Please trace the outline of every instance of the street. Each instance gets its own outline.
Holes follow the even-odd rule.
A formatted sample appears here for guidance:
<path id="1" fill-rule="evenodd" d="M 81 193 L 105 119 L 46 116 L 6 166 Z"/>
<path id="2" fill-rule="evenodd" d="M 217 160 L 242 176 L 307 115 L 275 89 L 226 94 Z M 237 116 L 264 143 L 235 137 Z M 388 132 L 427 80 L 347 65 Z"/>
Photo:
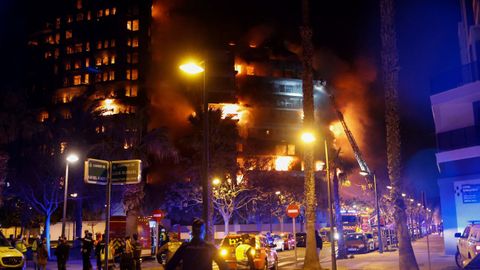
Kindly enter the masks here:
<path id="1" fill-rule="evenodd" d="M 398 269 L 398 251 L 394 251 L 381 254 L 377 252 L 373 252 L 366 254 L 355 254 L 353 259 L 338 260 L 337 264 L 339 270 L 379 270 L 383 269 L 394 270 Z M 442 238 L 437 235 L 430 235 L 431 260 L 432 262 L 431 270 L 453 270 L 458 269 L 455 265 L 454 256 L 443 255 L 444 246 Z M 301 269 L 303 262 L 305 248 L 298 248 L 298 262 L 295 267 L 294 250 L 279 252 L 279 258 L 279 269 Z M 427 247 L 426 237 L 413 243 L 415 253 L 420 269 L 428 270 Z M 330 245 L 325 242 L 324 248 L 321 252 L 321 264 L 324 269 L 331 269 L 330 250 Z M 150 260 L 143 262 L 142 269 L 163 269 L 155 260 Z M 81 261 L 77 260 L 68 262 L 67 269 L 76 270 L 81 269 Z M 48 263 L 47 269 L 52 270 L 57 268 L 55 260 Z M 95 265 L 93 259 L 91 264 Z"/>

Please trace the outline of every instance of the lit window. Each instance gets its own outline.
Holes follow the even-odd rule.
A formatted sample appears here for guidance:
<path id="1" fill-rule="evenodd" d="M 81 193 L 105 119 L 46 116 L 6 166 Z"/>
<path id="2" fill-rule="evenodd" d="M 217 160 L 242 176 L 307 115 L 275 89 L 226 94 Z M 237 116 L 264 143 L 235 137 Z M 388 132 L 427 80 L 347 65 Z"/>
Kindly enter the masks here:
<path id="1" fill-rule="evenodd" d="M 127 40 L 127 46 L 130 47 L 132 46 L 132 40 L 133 39 L 129 38 Z"/>
<path id="2" fill-rule="evenodd" d="M 97 44 L 97 49 L 102 49 L 102 41 L 98 41 Z"/>
<path id="3" fill-rule="evenodd" d="M 82 0 L 77 0 L 76 4 L 76 8 L 79 9 L 83 8 L 82 7 Z"/>
<path id="4" fill-rule="evenodd" d="M 89 84 L 89 75 L 87 72 L 84 76 L 84 84 Z"/>
<path id="5" fill-rule="evenodd" d="M 65 62 L 65 70 L 67 70 L 67 71 L 71 69 L 71 65 L 68 61 L 66 64 Z"/>
<path id="6" fill-rule="evenodd" d="M 112 48 L 115 47 L 115 39 L 112 39 L 110 43 L 110 45 Z"/>
<path id="7" fill-rule="evenodd" d="M 60 43 L 60 33 L 57 33 L 55 36 L 55 43 L 58 44 Z"/>
<path id="8" fill-rule="evenodd" d="M 104 42 L 104 48 L 108 48 L 109 46 L 109 42 L 110 41 L 106 40 Z"/>
<path id="9" fill-rule="evenodd" d="M 127 86 L 125 96 L 130 97 L 136 97 L 138 94 L 138 86 L 136 85 L 129 85 L 131 86 Z"/>
<path id="10" fill-rule="evenodd" d="M 75 44 L 75 53 L 81 53 L 83 49 L 83 44 L 81 43 L 77 43 L 79 44 Z"/>
<path id="11" fill-rule="evenodd" d="M 73 34 L 72 35 L 72 30 L 67 30 L 65 33 L 65 38 L 68 39 L 72 38 Z"/>
<path id="12" fill-rule="evenodd" d="M 288 144 L 287 147 L 287 155 L 295 155 L 295 145 L 291 144 Z"/>
<path id="13" fill-rule="evenodd" d="M 56 29 L 59 29 L 61 24 L 61 18 L 56 18 Z"/>
<path id="14" fill-rule="evenodd" d="M 98 126 L 100 127 L 96 127 L 96 132 L 99 133 L 104 133 L 105 131 L 105 127 L 103 126 Z"/>
<path id="15" fill-rule="evenodd" d="M 83 13 L 79 13 L 78 15 L 77 13 L 76 20 L 79 21 L 83 21 L 84 15 Z"/>
<path id="16" fill-rule="evenodd" d="M 114 15 L 116 14 L 116 7 L 113 7 L 111 10 L 111 14 Z"/>
<path id="17" fill-rule="evenodd" d="M 129 80 L 131 79 L 131 70 L 126 70 L 126 79 Z"/>
<path id="18" fill-rule="evenodd" d="M 66 53 L 68 54 L 72 54 L 74 51 L 72 47 L 73 46 L 67 46 L 66 49 Z"/>
<path id="19" fill-rule="evenodd" d="M 91 59 L 87 58 L 85 60 L 85 67 L 89 67 L 90 65 L 90 60 Z"/>
<path id="20" fill-rule="evenodd" d="M 54 52 L 54 55 L 55 59 L 58 59 L 59 55 L 59 50 L 57 47 Z"/>
<path id="21" fill-rule="evenodd" d="M 109 71 L 109 80 L 115 80 L 115 72 L 113 71 Z"/>
<path id="22" fill-rule="evenodd" d="M 80 85 L 81 83 L 81 75 L 75 75 L 73 79 L 73 84 L 76 85 Z"/>
<path id="23" fill-rule="evenodd" d="M 68 15 L 67 18 L 67 23 L 69 23 L 73 22 L 73 18 L 72 15 Z"/>
<path id="24" fill-rule="evenodd" d="M 127 21 L 127 30 L 132 30 L 132 21 Z"/>
<path id="25" fill-rule="evenodd" d="M 115 64 L 115 57 L 116 59 L 115 55 L 112 55 L 110 59 L 110 64 Z"/>
<path id="26" fill-rule="evenodd" d="M 85 51 L 88 51 L 86 52 L 90 51 L 90 42 L 87 42 L 85 47 Z"/>
<path id="27" fill-rule="evenodd" d="M 99 66 L 101 65 L 101 58 L 99 57 L 97 58 L 96 59 L 96 65 Z"/>
<path id="28" fill-rule="evenodd" d="M 132 41 L 132 47 L 138 47 L 139 46 L 138 37 L 134 37 Z"/>
<path id="29" fill-rule="evenodd" d="M 246 70 L 247 75 L 255 75 L 254 68 L 253 66 L 248 66 L 247 65 Z"/>
<path id="30" fill-rule="evenodd" d="M 108 65 L 109 61 L 108 56 L 104 56 L 102 62 L 103 65 Z"/>
<path id="31" fill-rule="evenodd" d="M 138 78 L 138 70 L 136 69 L 132 69 L 131 72 L 131 80 L 137 80 Z"/>
<path id="32" fill-rule="evenodd" d="M 108 72 L 104 72 L 103 75 L 102 81 L 103 79 L 103 81 L 107 81 L 108 79 Z"/>
<path id="33" fill-rule="evenodd" d="M 49 116 L 48 112 L 44 111 L 40 113 L 39 117 L 39 121 L 41 122 L 45 122 L 49 117 Z"/>
<path id="34" fill-rule="evenodd" d="M 127 53 L 127 60 L 126 58 L 127 63 L 131 63 L 132 58 L 132 54 L 131 53 Z"/>
<path id="35" fill-rule="evenodd" d="M 68 110 L 63 110 L 62 113 L 63 118 L 66 119 L 71 119 L 72 117 L 71 112 Z"/>
<path id="36" fill-rule="evenodd" d="M 46 53 L 45 51 L 44 58 L 47 59 L 50 57 L 51 57 L 51 52 L 47 51 Z"/>
<path id="37" fill-rule="evenodd" d="M 139 29 L 139 20 L 137 19 L 135 20 L 133 20 L 132 23 L 132 31 L 138 31 Z"/>
<path id="38" fill-rule="evenodd" d="M 61 142 L 60 145 L 60 152 L 62 155 L 65 151 L 67 146 L 67 142 Z"/>
<path id="39" fill-rule="evenodd" d="M 87 14 L 87 20 L 91 20 L 91 11 L 88 11 Z"/>
<path id="40" fill-rule="evenodd" d="M 105 9 L 105 16 L 109 16 L 110 14 L 110 10 L 109 9 Z"/>
<path id="41" fill-rule="evenodd" d="M 102 74 L 101 73 L 97 73 L 95 79 L 96 82 L 101 82 L 102 78 Z"/>
<path id="42" fill-rule="evenodd" d="M 77 69 L 81 68 L 81 61 L 79 60 L 75 60 L 74 64 L 74 68 Z"/>
<path id="43" fill-rule="evenodd" d="M 136 52 L 132 54 L 132 59 L 131 63 L 135 64 L 138 63 L 138 58 L 139 60 L 138 53 L 139 52 Z"/>
<path id="44" fill-rule="evenodd" d="M 97 15 L 97 17 L 103 17 L 103 10 L 98 10 Z"/>

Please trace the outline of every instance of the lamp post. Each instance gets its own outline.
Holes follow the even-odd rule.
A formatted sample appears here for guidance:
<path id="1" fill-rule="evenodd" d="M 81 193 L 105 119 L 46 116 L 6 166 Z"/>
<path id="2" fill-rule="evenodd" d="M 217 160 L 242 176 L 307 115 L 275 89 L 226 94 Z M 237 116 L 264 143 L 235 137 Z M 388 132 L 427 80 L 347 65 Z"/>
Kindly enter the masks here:
<path id="1" fill-rule="evenodd" d="M 378 240 L 379 244 L 379 253 L 383 253 L 384 250 L 382 236 L 380 220 L 380 216 L 379 199 L 378 187 L 375 173 L 371 174 L 367 172 L 362 171 L 359 173 L 363 176 L 368 176 L 373 178 L 374 192 L 375 200 L 375 204 L 377 223 Z"/>
<path id="2" fill-rule="evenodd" d="M 202 167 L 202 199 L 203 211 L 202 216 L 204 220 L 207 231 L 206 236 L 207 240 L 213 241 L 214 234 L 213 229 L 213 216 L 212 183 L 208 180 L 209 168 L 209 127 L 208 104 L 208 97 L 206 87 L 206 64 L 203 60 L 200 65 L 192 62 L 180 65 L 180 69 L 184 72 L 193 75 L 200 73 L 203 73 L 203 90 L 202 99 L 204 116 L 203 117 L 203 144 Z"/>
<path id="3" fill-rule="evenodd" d="M 74 154 L 70 154 L 66 159 L 66 170 L 65 174 L 64 193 L 63 211 L 62 226 L 62 231 L 61 236 L 65 238 L 66 213 L 67 209 L 68 187 L 68 177 L 69 167 L 69 163 L 74 163 L 78 161 L 79 157 L 78 156 Z"/>

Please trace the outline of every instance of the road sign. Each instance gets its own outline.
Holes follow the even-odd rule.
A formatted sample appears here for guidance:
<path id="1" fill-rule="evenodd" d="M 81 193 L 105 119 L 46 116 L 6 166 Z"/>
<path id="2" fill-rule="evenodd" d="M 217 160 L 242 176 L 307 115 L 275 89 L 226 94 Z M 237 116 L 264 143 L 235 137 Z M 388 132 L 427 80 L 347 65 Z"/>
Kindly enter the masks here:
<path id="1" fill-rule="evenodd" d="M 121 160 L 119 161 L 112 161 L 111 164 L 112 167 L 111 172 L 111 180 L 113 185 L 135 184 L 140 183 L 141 177 L 141 160 Z"/>
<path id="2" fill-rule="evenodd" d="M 107 185 L 109 173 L 108 174 L 109 168 L 109 161 L 104 160 L 92 159 L 88 159 L 85 162 L 84 182 L 91 184 Z"/>
<path id="3" fill-rule="evenodd" d="M 158 222 L 164 218 L 165 216 L 165 212 L 163 210 L 157 209 L 155 210 L 153 210 L 152 213 L 153 218 L 155 218 L 157 222 Z"/>
<path id="4" fill-rule="evenodd" d="M 300 213 L 300 209 L 298 205 L 296 204 L 290 204 L 287 208 L 286 212 L 287 216 L 291 217 L 292 218 L 297 218 Z"/>

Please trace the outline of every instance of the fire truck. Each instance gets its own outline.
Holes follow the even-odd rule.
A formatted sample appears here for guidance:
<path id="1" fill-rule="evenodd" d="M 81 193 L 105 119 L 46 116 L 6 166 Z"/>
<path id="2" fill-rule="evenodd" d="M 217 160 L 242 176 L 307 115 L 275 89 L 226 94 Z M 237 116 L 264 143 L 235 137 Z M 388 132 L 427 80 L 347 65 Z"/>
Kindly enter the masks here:
<path id="1" fill-rule="evenodd" d="M 371 218 L 369 214 L 365 213 L 361 213 L 356 211 L 342 211 L 342 219 L 343 229 L 344 233 L 353 233 L 366 232 L 370 232 L 372 231 L 372 227 L 370 223 Z"/>

